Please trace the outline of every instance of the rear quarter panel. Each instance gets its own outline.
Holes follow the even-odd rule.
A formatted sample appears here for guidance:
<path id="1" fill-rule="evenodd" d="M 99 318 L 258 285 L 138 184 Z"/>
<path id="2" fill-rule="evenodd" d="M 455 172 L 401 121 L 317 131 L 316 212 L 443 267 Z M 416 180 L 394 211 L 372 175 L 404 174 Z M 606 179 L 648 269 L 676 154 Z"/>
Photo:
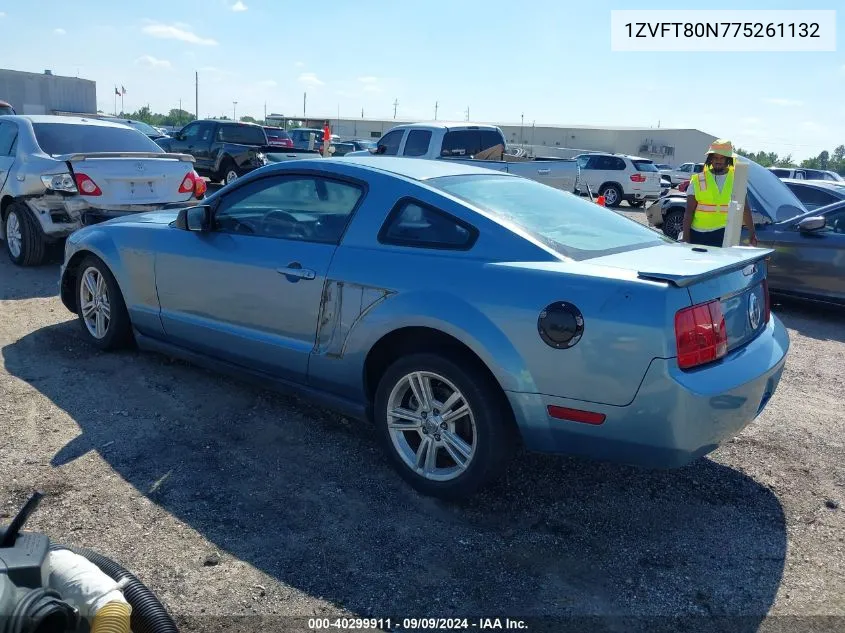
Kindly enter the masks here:
<path id="1" fill-rule="evenodd" d="M 531 242 L 441 196 L 420 188 L 413 196 L 473 223 L 481 232 L 477 243 L 470 252 L 444 251 L 378 244 L 377 233 L 394 202 L 411 192 L 408 187 L 397 187 L 396 181 L 373 179 L 367 199 L 361 206 L 333 260 L 328 283 L 354 305 L 338 322 L 325 326 L 341 330 L 333 343 L 322 344 L 332 337 L 319 335 L 318 349 L 309 366 L 309 377 L 318 385 L 354 397 L 361 395 L 363 370 L 367 353 L 381 337 L 400 328 L 419 325 L 438 329 L 463 341 L 486 363 L 505 390 L 552 395 L 622 406 L 632 401 L 652 358 L 674 356 L 674 332 L 666 329 L 678 308 L 689 304 L 688 292 L 662 284 L 635 280 L 613 269 L 599 270 L 584 264 L 564 262 Z M 538 335 L 537 322 L 540 312 L 551 303 L 564 300 L 577 304 L 586 321 L 583 339 L 572 349 L 558 350 L 547 346 Z"/>

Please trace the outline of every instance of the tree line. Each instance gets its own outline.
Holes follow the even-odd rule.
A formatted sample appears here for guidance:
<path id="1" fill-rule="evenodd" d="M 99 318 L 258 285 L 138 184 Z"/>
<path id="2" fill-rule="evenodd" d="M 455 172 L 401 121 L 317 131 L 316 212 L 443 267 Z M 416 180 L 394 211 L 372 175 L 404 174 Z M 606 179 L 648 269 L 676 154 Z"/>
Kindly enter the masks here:
<path id="1" fill-rule="evenodd" d="M 838 145 L 831 154 L 826 150 L 821 152 L 818 156 L 797 162 L 793 158 L 791 154 L 782 157 L 773 152 L 751 152 L 741 149 L 736 149 L 737 153 L 765 167 L 802 168 L 828 170 L 833 171 L 841 175 L 845 175 L 845 145 Z"/>
<path id="2" fill-rule="evenodd" d="M 133 112 L 121 112 L 118 117 L 122 118 L 141 121 L 150 125 L 161 127 L 181 127 L 197 119 L 193 113 L 177 108 L 172 109 L 166 114 L 152 112 L 150 108 L 145 106 Z M 265 125 L 270 125 L 266 121 L 246 115 L 238 118 L 239 122 L 254 123 Z M 218 120 L 233 120 L 229 117 L 223 115 L 208 118 Z M 301 127 L 298 122 L 288 121 L 288 128 Z"/>

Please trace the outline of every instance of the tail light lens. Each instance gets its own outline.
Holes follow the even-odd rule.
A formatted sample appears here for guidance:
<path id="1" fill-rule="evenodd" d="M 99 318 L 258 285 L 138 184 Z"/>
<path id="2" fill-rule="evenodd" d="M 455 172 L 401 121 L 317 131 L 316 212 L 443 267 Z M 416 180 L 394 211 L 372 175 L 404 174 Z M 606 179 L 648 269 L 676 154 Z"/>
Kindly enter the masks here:
<path id="1" fill-rule="evenodd" d="M 98 185 L 86 174 L 77 172 L 75 175 L 75 181 L 79 192 L 84 195 L 89 196 L 101 196 L 102 192 Z"/>
<path id="2" fill-rule="evenodd" d="M 770 297 L 767 278 L 762 281 L 764 300 L 764 323 L 768 323 L 770 321 L 771 311 L 771 306 Z"/>
<path id="3" fill-rule="evenodd" d="M 207 190 L 207 185 L 204 179 L 195 174 L 195 182 L 194 195 L 198 200 L 203 198 Z"/>
<path id="4" fill-rule="evenodd" d="M 681 369 L 688 369 L 717 360 L 725 356 L 727 352 L 727 331 L 721 301 L 715 300 L 710 302 L 689 307 L 679 311 L 675 317 L 675 329 L 678 357 L 678 364 Z"/>
<path id="5" fill-rule="evenodd" d="M 179 188 L 179 193 L 190 193 L 194 191 L 195 187 L 196 173 L 192 169 L 184 178 Z"/>
<path id="6" fill-rule="evenodd" d="M 641 183 L 646 181 L 646 176 L 642 174 L 633 174 L 630 176 L 630 180 L 634 182 Z"/>

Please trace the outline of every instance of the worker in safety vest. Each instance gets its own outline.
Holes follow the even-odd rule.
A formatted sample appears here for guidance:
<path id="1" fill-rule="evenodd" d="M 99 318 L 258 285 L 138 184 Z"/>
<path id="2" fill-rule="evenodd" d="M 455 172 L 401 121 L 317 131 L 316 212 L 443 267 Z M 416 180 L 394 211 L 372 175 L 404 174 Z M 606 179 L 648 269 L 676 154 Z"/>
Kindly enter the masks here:
<path id="1" fill-rule="evenodd" d="M 713 142 L 707 151 L 703 171 L 692 175 L 687 192 L 687 206 L 684 218 L 682 238 L 684 242 L 693 244 L 722 247 L 733 188 L 736 154 L 730 141 L 721 139 Z M 750 207 L 746 197 L 743 223 L 748 230 L 749 242 L 752 246 L 758 245 Z"/>

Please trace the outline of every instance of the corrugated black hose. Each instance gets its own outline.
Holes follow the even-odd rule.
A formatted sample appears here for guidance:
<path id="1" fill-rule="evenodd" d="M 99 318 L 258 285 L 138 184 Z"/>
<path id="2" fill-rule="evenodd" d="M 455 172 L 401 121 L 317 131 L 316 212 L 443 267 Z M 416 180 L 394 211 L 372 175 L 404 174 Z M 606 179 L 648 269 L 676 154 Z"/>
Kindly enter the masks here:
<path id="1" fill-rule="evenodd" d="M 177 626 L 156 596 L 133 574 L 114 561 L 92 550 L 62 545 L 54 543 L 50 547 L 51 551 L 66 549 L 89 560 L 108 576 L 118 582 L 128 579 L 122 590 L 125 597 L 132 607 L 131 622 L 132 633 L 179 633 Z"/>

